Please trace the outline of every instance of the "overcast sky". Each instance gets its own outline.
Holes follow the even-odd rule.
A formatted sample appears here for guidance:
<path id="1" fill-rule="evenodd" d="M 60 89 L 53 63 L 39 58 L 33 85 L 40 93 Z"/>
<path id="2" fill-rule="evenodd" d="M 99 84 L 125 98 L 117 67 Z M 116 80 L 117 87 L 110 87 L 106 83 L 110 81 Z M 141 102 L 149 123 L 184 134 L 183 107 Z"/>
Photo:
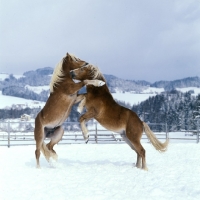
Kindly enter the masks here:
<path id="1" fill-rule="evenodd" d="M 144 80 L 152 82 L 163 80 L 172 80 L 179 79 L 191 76 L 200 76 L 200 0 L 56 0 L 0 0 L 0 72 L 6 72 L 16 74 L 22 74 L 26 71 L 48 66 L 53 67 L 58 63 L 67 52 L 72 53 L 80 58 L 98 66 L 104 74 L 111 74 L 121 78 L 133 80 Z"/>

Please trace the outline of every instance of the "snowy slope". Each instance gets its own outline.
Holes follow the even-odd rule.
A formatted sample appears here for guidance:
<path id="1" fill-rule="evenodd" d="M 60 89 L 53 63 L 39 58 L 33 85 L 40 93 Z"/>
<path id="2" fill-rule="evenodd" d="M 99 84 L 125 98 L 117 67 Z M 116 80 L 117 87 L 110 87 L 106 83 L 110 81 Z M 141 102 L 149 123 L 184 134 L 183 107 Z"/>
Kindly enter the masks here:
<path id="1" fill-rule="evenodd" d="M 37 107 L 41 106 L 42 107 L 44 106 L 45 102 L 42 102 L 30 100 L 16 97 L 10 96 L 6 96 L 1 94 L 3 93 L 0 90 L 0 109 L 7 107 L 11 107 L 14 103 L 15 105 L 18 104 L 22 104 L 31 108 Z"/>
<path id="2" fill-rule="evenodd" d="M 199 93 L 200 95 L 200 88 L 194 87 L 189 87 L 185 88 L 177 88 L 175 89 L 184 93 L 189 91 L 192 90 L 194 91 L 194 94 L 191 94 L 197 96 Z"/>
<path id="3" fill-rule="evenodd" d="M 34 157 L 35 146 L 24 146 L 7 148 L 5 147 L 0 147 L 0 155 L 1 159 L 0 172 L 0 199 L 5 200 L 11 200 L 15 199 L 26 200 L 46 199 L 53 200 L 123 200 L 135 199 L 142 200 L 170 200 L 174 199 L 179 200 L 195 200 L 200 199 L 200 189 L 199 185 L 200 175 L 200 144 L 170 144 L 167 152 L 163 153 L 159 153 L 148 143 L 142 144 L 146 150 L 147 164 L 149 171 L 145 171 L 135 168 L 133 164 L 136 160 L 136 154 L 125 144 L 100 144 L 59 145 L 55 147 L 59 157 L 58 161 L 51 166 L 47 162 L 42 155 L 40 159 L 41 163 L 41 169 L 35 169 L 35 155 Z"/>
<path id="4" fill-rule="evenodd" d="M 157 94 L 153 93 L 155 94 L 137 94 L 128 92 L 122 93 L 118 92 L 116 93 L 112 93 L 113 98 L 117 100 L 124 101 L 122 102 L 128 103 L 132 106 L 133 104 L 137 104 L 147 99 L 151 96 L 155 96 Z"/>
<path id="5" fill-rule="evenodd" d="M 34 92 L 38 94 L 39 94 L 44 90 L 49 90 L 50 86 L 49 85 L 45 86 L 34 86 L 26 85 L 25 88 L 26 88 L 33 91 Z"/>

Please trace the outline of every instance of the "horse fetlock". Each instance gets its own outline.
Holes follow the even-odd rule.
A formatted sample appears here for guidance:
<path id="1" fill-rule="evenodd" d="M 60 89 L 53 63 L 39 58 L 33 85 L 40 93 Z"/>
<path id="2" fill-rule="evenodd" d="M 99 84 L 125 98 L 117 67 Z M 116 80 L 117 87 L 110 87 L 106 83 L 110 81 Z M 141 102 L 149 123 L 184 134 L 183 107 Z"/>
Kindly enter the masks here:
<path id="1" fill-rule="evenodd" d="M 87 131 L 86 130 L 83 132 L 83 136 L 86 143 L 87 143 L 89 139 L 89 135 Z"/>

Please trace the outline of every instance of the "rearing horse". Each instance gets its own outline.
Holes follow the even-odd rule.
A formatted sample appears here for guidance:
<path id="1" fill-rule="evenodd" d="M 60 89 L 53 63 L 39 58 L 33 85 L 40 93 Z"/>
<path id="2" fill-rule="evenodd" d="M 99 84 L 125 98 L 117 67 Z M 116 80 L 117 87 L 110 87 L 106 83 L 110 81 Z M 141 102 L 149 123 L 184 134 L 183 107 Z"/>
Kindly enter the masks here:
<path id="1" fill-rule="evenodd" d="M 147 170 L 145 155 L 145 150 L 141 144 L 140 140 L 144 131 L 155 149 L 162 152 L 166 150 L 168 143 L 168 139 L 166 142 L 162 143 L 159 141 L 146 123 L 140 120 L 136 113 L 116 103 L 111 94 L 106 84 L 98 88 L 90 85 L 86 86 L 87 92 L 84 98 L 79 105 L 78 111 L 81 113 L 83 107 L 86 107 L 87 112 L 80 117 L 81 128 L 86 142 L 87 142 L 89 138 L 88 131 L 85 125 L 85 122 L 92 118 L 96 119 L 99 123 L 107 129 L 121 134 L 126 143 L 137 153 L 137 158 L 136 167 L 141 168 Z M 71 71 L 71 75 L 73 79 L 82 80 L 87 79 L 92 80 L 97 79 L 106 82 L 105 78 L 103 76 L 97 67 L 91 65 L 88 67 L 84 67 Z M 142 166 L 140 165 L 142 160 Z"/>
<path id="2" fill-rule="evenodd" d="M 84 95 L 78 95 L 77 93 L 82 87 L 86 85 L 91 84 L 95 86 L 100 86 L 104 84 L 104 82 L 97 80 L 84 80 L 76 84 L 72 79 L 70 75 L 70 71 L 84 66 L 90 66 L 87 62 L 83 61 L 76 57 L 67 53 L 66 57 L 61 60 L 56 67 L 53 74 L 50 85 L 50 95 L 44 107 L 38 114 L 35 120 L 35 126 L 34 135 L 36 142 L 36 148 L 35 153 L 37 165 L 38 169 L 40 166 L 39 160 L 40 154 L 40 149 L 49 162 L 50 156 L 57 160 L 57 155 L 53 148 L 54 145 L 58 143 L 64 134 L 64 130 L 62 126 L 61 126 L 68 116 L 71 110 L 72 105 L 78 102 L 83 99 Z M 50 142 L 46 145 L 44 141 L 45 138 L 51 138 Z"/>

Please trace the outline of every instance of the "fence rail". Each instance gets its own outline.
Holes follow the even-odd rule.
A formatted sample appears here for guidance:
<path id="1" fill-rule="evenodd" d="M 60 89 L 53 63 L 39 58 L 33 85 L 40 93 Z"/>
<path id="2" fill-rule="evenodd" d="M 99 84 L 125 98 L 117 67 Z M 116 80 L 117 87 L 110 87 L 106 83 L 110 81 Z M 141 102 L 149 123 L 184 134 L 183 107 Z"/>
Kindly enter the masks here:
<path id="1" fill-rule="evenodd" d="M 0 122 L 0 146 L 4 146 L 11 147 L 9 146 L 28 145 L 35 145 L 34 135 L 33 130 L 34 132 L 34 122 Z M 150 124 L 149 125 L 154 132 L 156 136 L 159 140 L 163 141 L 167 138 L 169 138 L 171 142 L 190 142 L 199 143 L 199 136 L 200 138 L 199 129 L 199 125 L 197 130 L 184 130 L 169 132 L 170 129 L 168 128 L 167 124 Z M 89 139 L 89 143 L 105 144 L 124 143 L 124 141 L 120 134 L 114 133 L 110 131 L 106 130 L 98 123 L 93 123 L 89 122 L 87 125 L 89 132 L 90 137 Z M 66 122 L 63 124 L 65 132 L 59 144 L 80 144 L 85 142 L 82 135 L 80 125 L 78 122 Z M 165 132 L 160 132 L 157 130 L 159 126 L 165 126 Z M 141 140 L 148 143 L 148 139 L 144 133 Z M 46 143 L 50 139 L 45 139 Z"/>

